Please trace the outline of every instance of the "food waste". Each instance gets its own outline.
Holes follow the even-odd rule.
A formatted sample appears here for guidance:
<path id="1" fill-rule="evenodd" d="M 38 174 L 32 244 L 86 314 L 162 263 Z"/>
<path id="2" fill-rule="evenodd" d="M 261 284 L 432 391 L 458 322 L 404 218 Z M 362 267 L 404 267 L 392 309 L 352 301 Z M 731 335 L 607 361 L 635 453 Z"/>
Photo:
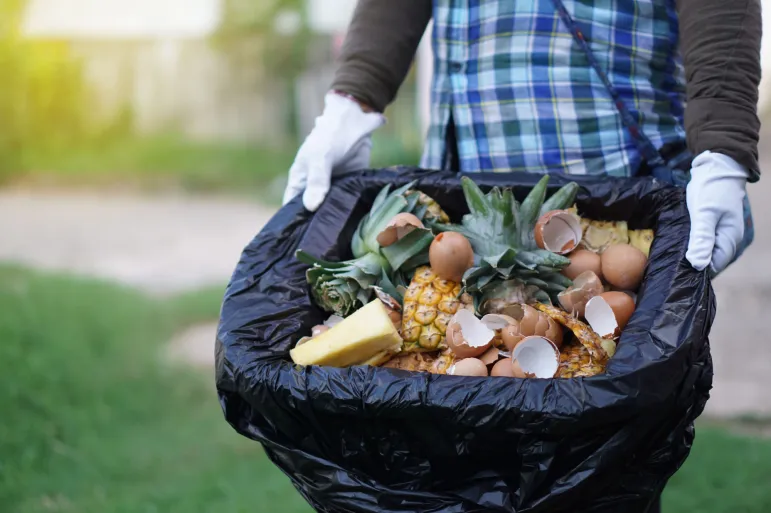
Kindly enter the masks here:
<path id="1" fill-rule="evenodd" d="M 296 257 L 309 267 L 306 274 L 314 304 L 331 315 L 298 342 L 289 354 L 295 364 L 343 367 L 365 365 L 410 371 L 461 376 L 551 379 L 589 377 L 604 373 L 625 328 L 634 314 L 638 292 L 643 281 L 655 233 L 649 229 L 633 230 L 622 220 L 596 220 L 582 216 L 575 202 L 579 186 L 571 181 L 547 198 L 548 176 L 542 177 L 520 204 L 511 189 L 495 187 L 485 194 L 468 176 L 461 179 L 468 213 L 455 223 L 436 200 L 415 188 L 415 181 L 398 188 L 384 187 L 357 228 L 351 242 L 351 259 L 339 262 L 321 260 L 300 249 Z"/>

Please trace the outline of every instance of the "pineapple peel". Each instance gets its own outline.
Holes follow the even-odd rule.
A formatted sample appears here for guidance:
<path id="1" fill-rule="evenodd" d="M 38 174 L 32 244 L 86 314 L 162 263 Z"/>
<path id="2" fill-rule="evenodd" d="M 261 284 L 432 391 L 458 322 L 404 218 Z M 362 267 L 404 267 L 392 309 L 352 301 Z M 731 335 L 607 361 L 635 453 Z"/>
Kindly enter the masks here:
<path id="1" fill-rule="evenodd" d="M 565 312 L 552 306 L 539 303 L 534 303 L 532 306 L 566 327 L 571 330 L 582 345 L 586 348 L 590 355 L 592 360 L 597 363 L 605 363 L 609 359 L 609 355 L 604 346 L 601 337 L 596 333 L 587 325 Z"/>

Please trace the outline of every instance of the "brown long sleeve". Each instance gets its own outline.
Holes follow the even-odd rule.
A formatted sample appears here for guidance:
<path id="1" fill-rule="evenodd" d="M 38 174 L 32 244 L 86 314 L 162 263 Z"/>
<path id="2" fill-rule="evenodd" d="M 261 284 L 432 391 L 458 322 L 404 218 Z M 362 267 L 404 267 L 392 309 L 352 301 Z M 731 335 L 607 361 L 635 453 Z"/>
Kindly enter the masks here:
<path id="1" fill-rule="evenodd" d="M 331 88 L 346 92 L 362 102 L 381 112 L 393 101 L 410 68 L 418 46 L 432 15 L 432 0 L 359 0 L 351 21 L 342 50 L 341 61 Z"/>
<path id="2" fill-rule="evenodd" d="M 728 155 L 751 170 L 751 182 L 759 178 L 757 147 L 760 125 L 757 113 L 758 89 L 760 78 L 760 48 L 762 25 L 760 0 L 677 0 L 680 28 L 681 46 L 686 72 L 688 101 L 684 115 L 689 149 L 695 154 L 708 150 Z M 381 112 L 393 100 L 407 73 L 420 40 L 431 17 L 432 0 L 359 0 L 344 45 L 333 87 L 346 92 Z"/>
<path id="3" fill-rule="evenodd" d="M 708 150 L 728 155 L 751 170 L 751 181 L 757 181 L 759 174 L 757 142 L 759 137 L 760 121 L 757 114 L 758 88 L 761 74 L 760 61 L 760 50 L 762 27 L 760 0 L 677 0 L 679 16 L 682 52 L 686 72 L 688 101 L 684 115 L 689 149 L 695 154 Z"/>

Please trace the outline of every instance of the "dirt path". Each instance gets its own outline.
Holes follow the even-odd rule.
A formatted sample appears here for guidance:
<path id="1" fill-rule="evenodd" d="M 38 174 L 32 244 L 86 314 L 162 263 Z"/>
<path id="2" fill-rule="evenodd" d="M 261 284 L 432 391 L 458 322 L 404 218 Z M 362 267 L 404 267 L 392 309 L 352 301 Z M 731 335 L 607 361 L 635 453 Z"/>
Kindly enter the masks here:
<path id="1" fill-rule="evenodd" d="M 137 287 L 153 294 L 171 294 L 227 282 L 243 248 L 268 220 L 275 210 L 254 203 L 225 199 L 184 196 L 143 196 L 113 193 L 0 190 L 0 261 L 18 262 L 38 268 L 94 276 Z"/>

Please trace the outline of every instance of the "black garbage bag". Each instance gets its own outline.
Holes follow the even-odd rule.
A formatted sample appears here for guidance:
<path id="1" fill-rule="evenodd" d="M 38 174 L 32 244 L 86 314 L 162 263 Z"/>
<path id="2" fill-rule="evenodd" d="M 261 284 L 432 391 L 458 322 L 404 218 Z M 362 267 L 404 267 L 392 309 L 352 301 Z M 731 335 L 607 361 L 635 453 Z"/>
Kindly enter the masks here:
<path id="1" fill-rule="evenodd" d="M 689 454 L 694 437 L 694 419 L 703 411 L 712 383 L 712 366 L 707 338 L 715 313 L 714 295 L 706 273 L 694 271 L 684 258 L 690 225 L 683 191 L 648 179 L 552 177 L 550 191 L 572 179 L 582 185 L 576 203 L 589 218 L 627 220 L 631 228 L 656 228 L 656 237 L 636 310 L 604 375 L 587 378 L 543 380 L 495 379 L 435 375 L 372 367 L 333 368 L 293 366 L 288 353 L 301 336 L 329 316 L 313 305 L 305 278 L 306 267 L 293 257 L 298 247 L 327 260 L 350 258 L 349 242 L 358 222 L 383 186 L 419 179 L 417 187 L 435 198 L 456 221 L 466 210 L 458 175 L 403 167 L 359 173 L 338 180 L 316 215 L 304 211 L 299 197 L 281 209 L 245 249 L 227 289 L 221 312 L 216 351 L 216 386 L 226 420 L 240 433 L 261 443 L 270 459 L 285 473 L 308 502 L 319 512 L 645 512 Z M 540 177 L 525 174 L 479 174 L 472 177 L 485 191 L 494 185 L 511 186 L 520 201 Z"/>

